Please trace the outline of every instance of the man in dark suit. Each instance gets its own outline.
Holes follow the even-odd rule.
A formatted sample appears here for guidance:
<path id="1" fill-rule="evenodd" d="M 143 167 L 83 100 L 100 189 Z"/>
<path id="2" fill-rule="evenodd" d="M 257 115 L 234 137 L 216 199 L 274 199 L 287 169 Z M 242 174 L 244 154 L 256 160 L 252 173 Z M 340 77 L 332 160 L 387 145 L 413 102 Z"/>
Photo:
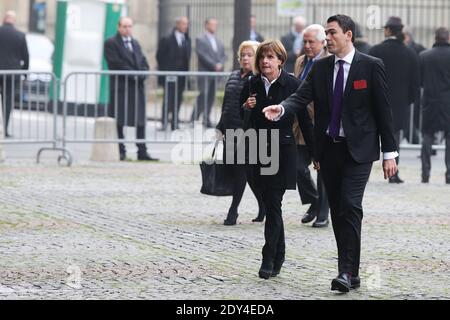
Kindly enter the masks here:
<path id="1" fill-rule="evenodd" d="M 390 97 L 393 114 L 394 126 L 394 132 L 397 144 L 397 151 L 399 149 L 401 134 L 408 131 L 410 123 L 410 105 L 414 102 L 420 91 L 419 84 L 419 63 L 417 55 L 414 50 L 404 45 L 403 25 L 400 17 L 390 17 L 386 23 L 384 30 L 386 40 L 370 49 L 369 54 L 375 57 L 382 59 L 385 66 L 387 76 L 388 92 Z M 389 179 L 389 183 L 401 183 L 405 182 L 399 177 L 398 173 Z M 398 164 L 399 157 L 396 158 Z"/>
<path id="2" fill-rule="evenodd" d="M 279 105 L 269 106 L 263 110 L 267 118 L 276 121 L 285 116 L 299 111 L 314 101 L 315 113 L 314 137 L 316 142 L 314 150 L 314 164 L 317 170 L 321 170 L 331 210 L 332 223 L 338 249 L 338 262 L 339 276 L 332 280 L 331 289 L 345 292 L 360 286 L 359 270 L 360 258 L 361 224 L 363 215 L 362 204 L 364 190 L 369 178 L 373 162 L 380 158 L 380 137 L 383 156 L 383 169 L 385 179 L 394 175 L 397 168 L 395 159 L 398 155 L 393 131 L 392 116 L 387 91 L 386 74 L 381 60 L 358 52 L 353 46 L 355 29 L 355 24 L 350 17 L 343 15 L 334 15 L 327 20 L 326 30 L 328 51 L 334 55 L 316 61 L 302 84 L 295 93 Z"/>
<path id="3" fill-rule="evenodd" d="M 284 69 L 289 73 L 294 73 L 294 69 L 296 60 L 302 52 L 303 48 L 303 31 L 306 26 L 306 20 L 301 16 L 296 16 L 293 20 L 293 26 L 292 30 L 281 38 L 281 41 L 287 52 L 288 56 Z"/>
<path id="4" fill-rule="evenodd" d="M 223 71 L 226 58 L 223 42 L 216 37 L 217 25 L 217 20 L 213 18 L 208 18 L 205 22 L 205 33 L 197 38 L 196 39 L 196 52 L 198 56 L 198 71 L 219 72 Z M 198 84 L 200 93 L 197 99 L 196 107 L 194 109 L 191 118 L 192 121 L 198 120 L 201 114 L 203 113 L 203 122 L 206 127 L 211 128 L 213 127 L 210 121 L 209 116 L 215 100 L 216 95 L 216 79 L 213 77 L 205 77 L 203 76 L 198 78 Z"/>
<path id="5" fill-rule="evenodd" d="M 25 34 L 17 30 L 14 26 L 16 19 L 16 15 L 14 11 L 8 11 L 4 18 L 3 24 L 0 28 L 0 70 L 27 70 L 29 67 L 29 55 L 26 41 Z M 15 97 L 14 88 L 18 89 L 20 86 L 20 76 L 4 75 L 0 79 L 0 91 L 2 98 L 4 129 L 5 136 L 9 138 L 8 127 L 10 115 L 13 108 Z"/>
<path id="6" fill-rule="evenodd" d="M 167 36 L 162 38 L 159 43 L 156 57 L 160 71 L 188 71 L 190 62 L 191 50 L 191 41 L 188 34 L 189 21 L 187 17 L 179 17 L 176 21 L 176 25 L 173 31 Z M 171 113 L 171 129 L 174 130 L 178 128 L 178 116 L 183 97 L 183 93 L 186 86 L 186 76 L 178 76 L 176 82 L 166 82 L 166 77 L 162 77 L 158 79 L 164 90 L 164 94 L 162 118 L 162 129 L 166 130 L 168 118 Z"/>
<path id="7" fill-rule="evenodd" d="M 256 17 L 255 15 L 251 15 L 250 23 L 251 27 L 250 33 L 249 40 L 260 42 L 260 43 L 264 41 L 264 38 L 260 33 L 256 31 Z"/>
<path id="8" fill-rule="evenodd" d="M 354 45 L 355 49 L 362 53 L 367 54 L 368 54 L 371 48 L 371 45 L 368 43 L 366 38 L 364 38 L 361 28 L 362 27 L 358 24 L 356 24 L 355 35 L 355 40 Z"/>
<path id="9" fill-rule="evenodd" d="M 435 43 L 432 49 L 425 51 L 420 54 L 421 77 L 422 85 L 424 89 L 423 108 L 423 138 L 421 155 L 422 163 L 422 182 L 428 184 L 431 170 L 431 163 L 430 159 L 435 132 L 443 131 L 446 145 L 445 155 L 446 171 L 446 183 L 450 185 L 450 54 L 449 31 L 447 28 L 438 28 L 435 34 Z"/>
<path id="10" fill-rule="evenodd" d="M 113 74 L 110 78 L 110 100 L 109 115 L 117 119 L 118 139 L 124 139 L 124 126 L 129 126 L 136 127 L 136 139 L 146 139 L 146 109 L 145 86 L 145 76 L 123 75 L 117 76 Z M 132 72 L 149 70 L 149 66 L 138 42 L 132 36 L 133 20 L 128 17 L 121 17 L 119 21 L 117 35 L 106 40 L 104 44 L 104 53 L 108 66 L 109 70 L 118 71 L 127 71 Z M 138 151 L 137 160 L 159 160 L 151 157 L 147 152 L 145 143 L 137 143 Z M 122 161 L 126 159 L 126 149 L 124 144 L 120 142 L 119 146 L 120 158 Z"/>

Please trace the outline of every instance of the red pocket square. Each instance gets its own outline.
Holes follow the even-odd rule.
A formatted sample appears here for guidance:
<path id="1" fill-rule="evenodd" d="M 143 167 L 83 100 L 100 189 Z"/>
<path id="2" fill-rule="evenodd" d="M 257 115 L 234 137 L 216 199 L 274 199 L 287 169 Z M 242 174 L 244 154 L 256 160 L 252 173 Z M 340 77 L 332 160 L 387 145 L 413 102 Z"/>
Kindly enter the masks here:
<path id="1" fill-rule="evenodd" d="M 367 84 L 366 80 L 356 80 L 358 81 L 354 81 L 353 85 L 355 90 L 365 89 L 367 88 Z"/>

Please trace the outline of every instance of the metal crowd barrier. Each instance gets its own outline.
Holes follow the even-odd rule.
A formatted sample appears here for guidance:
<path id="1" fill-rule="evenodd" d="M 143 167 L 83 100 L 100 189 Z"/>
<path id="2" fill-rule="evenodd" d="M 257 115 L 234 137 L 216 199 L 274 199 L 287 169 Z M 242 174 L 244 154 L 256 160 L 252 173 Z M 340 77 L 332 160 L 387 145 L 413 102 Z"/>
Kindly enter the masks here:
<path id="1" fill-rule="evenodd" d="M 21 70 L 0 70 L 0 85 L 1 125 L 0 130 L 1 134 L 0 143 L 5 144 L 32 144 L 51 145 L 41 147 L 38 152 L 36 158 L 39 163 L 42 152 L 47 151 L 59 151 L 61 154 L 58 159 L 59 163 L 63 158 L 68 160 L 68 151 L 59 146 L 60 135 L 61 131 L 58 127 L 58 120 L 56 104 L 57 80 L 53 73 L 43 72 L 33 72 Z"/>
<path id="2" fill-rule="evenodd" d="M 68 144 L 83 143 L 161 143 L 167 144 L 185 142 L 182 134 L 171 134 L 175 132 L 191 130 L 196 126 L 214 128 L 220 118 L 224 88 L 230 72 L 171 72 L 159 71 L 137 72 L 121 71 L 75 72 L 68 74 L 61 83 L 56 79 L 55 74 L 5 70 L 0 72 L 0 103 L 3 117 L 0 132 L 9 133 L 0 143 L 7 144 L 37 144 L 48 145 L 39 149 L 37 156 L 37 163 L 43 151 L 60 151 L 58 162 L 65 160 L 69 166 L 72 162 L 72 155 L 67 146 Z M 123 135 L 116 138 L 94 136 L 95 121 L 101 117 L 115 118 L 118 123 L 123 125 Z M 402 133 L 408 143 L 401 143 L 401 149 L 421 149 L 420 120 L 418 129 L 414 126 L 414 106 L 411 107 L 409 131 Z M 419 130 L 418 139 L 412 143 L 414 130 Z M 446 149 L 443 144 L 435 144 L 432 149 Z M 145 128 L 145 135 L 137 130 L 136 126 Z M 140 96 L 142 101 L 132 98 Z"/>
<path id="3" fill-rule="evenodd" d="M 186 72 L 138 71 L 134 72 L 122 71 L 101 71 L 99 72 L 74 72 L 67 75 L 63 82 L 64 97 L 63 120 L 63 146 L 73 143 L 176 143 L 181 141 L 172 132 L 179 129 L 190 129 L 195 124 L 202 123 L 207 127 L 215 127 L 221 115 L 221 102 L 222 94 L 229 72 Z M 119 125 L 123 125 L 124 136 L 117 139 L 111 139 L 107 137 L 94 137 L 94 126 L 95 120 L 100 117 L 110 117 L 115 119 Z M 146 137 L 137 137 L 135 127 L 142 127 L 144 122 Z M 144 110 L 138 98 L 143 92 L 146 105 Z"/>

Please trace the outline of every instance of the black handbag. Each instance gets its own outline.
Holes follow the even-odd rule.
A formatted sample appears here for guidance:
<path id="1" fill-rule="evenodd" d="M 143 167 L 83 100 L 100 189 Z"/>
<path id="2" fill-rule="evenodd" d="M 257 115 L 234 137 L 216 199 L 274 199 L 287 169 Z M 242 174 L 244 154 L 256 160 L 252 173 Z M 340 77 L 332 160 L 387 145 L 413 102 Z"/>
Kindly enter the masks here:
<path id="1" fill-rule="evenodd" d="M 202 194 L 216 196 L 229 196 L 233 195 L 233 179 L 230 166 L 223 163 L 217 163 L 217 156 L 218 140 L 214 147 L 212 155 L 212 161 L 207 162 L 203 160 L 200 164 L 200 166 L 202 177 L 202 186 L 200 191 Z"/>

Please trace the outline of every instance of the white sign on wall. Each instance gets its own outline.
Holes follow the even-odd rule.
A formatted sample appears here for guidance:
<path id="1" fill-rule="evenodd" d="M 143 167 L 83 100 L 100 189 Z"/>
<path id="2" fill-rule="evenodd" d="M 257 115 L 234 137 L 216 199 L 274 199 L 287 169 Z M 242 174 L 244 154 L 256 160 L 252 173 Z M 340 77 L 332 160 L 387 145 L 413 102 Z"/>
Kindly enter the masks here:
<path id="1" fill-rule="evenodd" d="M 291 17 L 299 15 L 305 15 L 305 11 L 306 5 L 307 0 L 277 0 L 277 15 L 280 16 L 291 16 Z"/>

